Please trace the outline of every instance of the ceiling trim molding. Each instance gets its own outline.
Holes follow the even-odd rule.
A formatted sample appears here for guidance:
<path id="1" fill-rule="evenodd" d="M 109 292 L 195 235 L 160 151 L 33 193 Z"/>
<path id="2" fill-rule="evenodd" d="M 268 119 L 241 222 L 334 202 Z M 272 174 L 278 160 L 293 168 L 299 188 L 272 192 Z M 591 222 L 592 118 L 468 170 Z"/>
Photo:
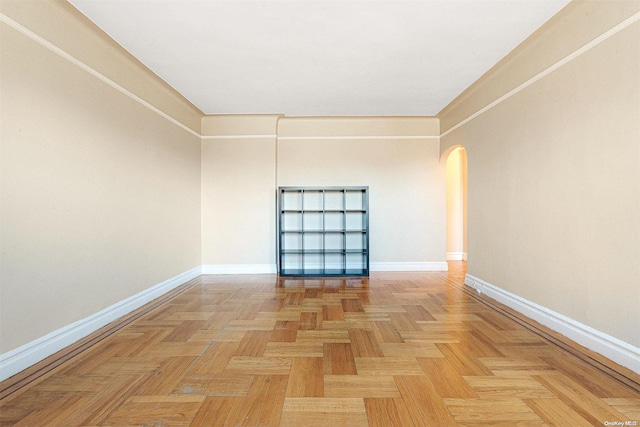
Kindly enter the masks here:
<path id="1" fill-rule="evenodd" d="M 409 136 L 395 135 L 383 136 L 379 135 L 359 136 L 279 136 L 275 134 L 257 134 L 253 135 L 210 135 L 200 137 L 204 140 L 229 140 L 252 139 L 270 139 L 275 138 L 279 140 L 359 140 L 363 139 L 374 140 L 422 140 L 426 139 L 435 140 L 439 140 L 440 137 L 435 135 L 413 135 Z"/>
<path id="2" fill-rule="evenodd" d="M 186 131 L 195 136 L 201 138 L 200 134 L 156 107 L 132 92 L 117 83 L 85 63 L 81 61 L 62 49 L 18 23 L 2 13 L 0 13 L 0 21 L 17 31 L 76 66 L 90 74 L 131 99 Z"/>
<path id="3" fill-rule="evenodd" d="M 521 84 L 456 124 L 441 134 L 440 136 L 444 137 L 479 116 L 505 101 L 538 81 L 585 53 L 636 22 L 640 21 L 640 11 L 633 15 L 571 53 Z"/>
<path id="4" fill-rule="evenodd" d="M 277 136 L 278 140 L 358 140 L 362 139 L 377 140 L 415 140 L 430 139 L 439 140 L 440 136 L 434 135 L 413 135 L 409 136 L 395 135 L 390 135 L 386 136 L 382 135 L 370 135 L 368 136 Z"/>
<path id="5" fill-rule="evenodd" d="M 273 134 L 258 134 L 254 135 L 209 135 L 200 137 L 204 140 L 218 140 L 239 139 L 265 139 L 269 138 L 270 139 L 277 138 L 277 135 Z"/>

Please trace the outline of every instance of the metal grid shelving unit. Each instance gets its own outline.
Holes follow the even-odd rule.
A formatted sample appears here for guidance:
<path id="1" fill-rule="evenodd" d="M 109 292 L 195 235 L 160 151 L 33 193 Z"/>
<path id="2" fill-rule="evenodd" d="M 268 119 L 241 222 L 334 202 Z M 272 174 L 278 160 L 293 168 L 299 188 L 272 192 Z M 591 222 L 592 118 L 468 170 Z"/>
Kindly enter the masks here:
<path id="1" fill-rule="evenodd" d="M 368 187 L 364 187 L 279 187 L 278 192 L 278 270 L 280 276 L 305 276 L 309 277 L 330 276 L 369 276 Z"/>

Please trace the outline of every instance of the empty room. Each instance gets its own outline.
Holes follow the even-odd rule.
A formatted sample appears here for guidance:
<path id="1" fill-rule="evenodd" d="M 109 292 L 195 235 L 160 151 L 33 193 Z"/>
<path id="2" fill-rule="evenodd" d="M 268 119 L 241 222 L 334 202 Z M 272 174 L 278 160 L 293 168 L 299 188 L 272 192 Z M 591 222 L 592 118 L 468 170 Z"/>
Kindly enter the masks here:
<path id="1" fill-rule="evenodd" d="M 335 1 L 321 0 L 0 0 L 0 426 L 431 426 L 544 425 L 631 426 L 640 424 L 640 0 L 497 0 Z"/>

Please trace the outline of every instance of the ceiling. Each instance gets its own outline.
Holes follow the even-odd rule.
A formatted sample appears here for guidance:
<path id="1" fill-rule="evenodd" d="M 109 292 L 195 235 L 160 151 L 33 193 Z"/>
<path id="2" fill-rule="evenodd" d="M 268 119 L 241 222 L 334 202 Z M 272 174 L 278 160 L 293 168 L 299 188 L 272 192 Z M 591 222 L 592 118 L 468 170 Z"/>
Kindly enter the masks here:
<path id="1" fill-rule="evenodd" d="M 569 2 L 565 0 L 423 0 L 406 1 L 322 0 L 68 0 L 125 48 L 206 114 L 284 114 L 290 116 L 434 116 L 465 89 Z"/>

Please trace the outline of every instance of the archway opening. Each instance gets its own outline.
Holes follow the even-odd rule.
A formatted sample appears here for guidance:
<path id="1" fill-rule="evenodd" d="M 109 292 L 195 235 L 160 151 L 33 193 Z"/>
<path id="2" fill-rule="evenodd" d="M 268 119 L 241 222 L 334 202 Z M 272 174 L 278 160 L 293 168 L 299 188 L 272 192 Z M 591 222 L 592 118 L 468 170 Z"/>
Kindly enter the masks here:
<path id="1" fill-rule="evenodd" d="M 447 222 L 446 239 L 447 243 L 446 248 L 446 260 L 453 262 L 458 261 L 467 262 L 467 153 L 464 147 L 460 146 L 452 150 L 448 155 L 446 165 L 446 212 Z"/>

